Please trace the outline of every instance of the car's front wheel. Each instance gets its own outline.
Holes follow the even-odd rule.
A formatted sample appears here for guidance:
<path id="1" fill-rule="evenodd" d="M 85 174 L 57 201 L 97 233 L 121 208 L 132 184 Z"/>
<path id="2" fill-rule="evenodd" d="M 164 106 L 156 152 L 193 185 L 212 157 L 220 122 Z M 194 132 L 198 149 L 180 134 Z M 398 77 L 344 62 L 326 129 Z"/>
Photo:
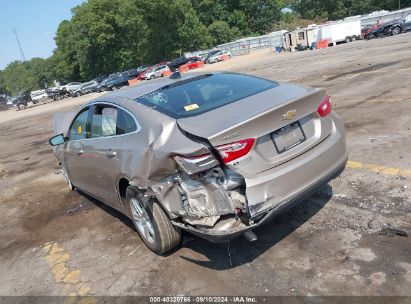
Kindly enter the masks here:
<path id="1" fill-rule="evenodd" d="M 150 250 L 158 254 L 162 254 L 174 248 L 180 243 L 181 237 L 181 231 L 172 225 L 168 217 L 160 205 L 154 200 L 148 199 L 133 186 L 128 186 L 126 193 L 126 197 L 130 210 L 130 216 L 141 238 Z"/>
<path id="2" fill-rule="evenodd" d="M 17 110 L 23 110 L 27 107 L 25 105 L 21 103 L 22 104 L 18 104 L 17 108 L 19 109 Z"/>

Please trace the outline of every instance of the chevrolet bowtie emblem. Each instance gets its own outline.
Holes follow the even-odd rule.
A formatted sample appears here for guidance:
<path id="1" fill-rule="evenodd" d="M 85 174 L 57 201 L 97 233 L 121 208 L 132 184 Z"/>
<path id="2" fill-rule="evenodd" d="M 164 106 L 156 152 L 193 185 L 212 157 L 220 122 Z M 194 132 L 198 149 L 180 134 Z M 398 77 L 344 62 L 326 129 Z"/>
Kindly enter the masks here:
<path id="1" fill-rule="evenodd" d="M 283 115 L 281 120 L 291 120 L 296 114 L 296 110 L 290 110 L 288 111 Z"/>

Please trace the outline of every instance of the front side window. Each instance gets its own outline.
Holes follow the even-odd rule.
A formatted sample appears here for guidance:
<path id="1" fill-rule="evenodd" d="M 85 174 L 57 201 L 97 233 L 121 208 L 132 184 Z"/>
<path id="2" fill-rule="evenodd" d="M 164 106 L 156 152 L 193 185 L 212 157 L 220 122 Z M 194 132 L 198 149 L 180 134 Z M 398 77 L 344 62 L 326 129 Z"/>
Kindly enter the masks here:
<path id="1" fill-rule="evenodd" d="M 81 111 L 73 121 L 69 131 L 69 140 L 76 140 L 85 139 L 87 136 L 87 121 L 89 112 L 89 108 L 87 107 Z"/>
<path id="2" fill-rule="evenodd" d="M 135 121 L 133 117 L 129 114 L 123 110 L 111 105 L 96 105 L 93 107 L 93 111 L 91 127 L 91 137 L 94 138 L 105 137 L 110 136 L 121 135 L 133 132 L 137 130 L 137 126 Z"/>

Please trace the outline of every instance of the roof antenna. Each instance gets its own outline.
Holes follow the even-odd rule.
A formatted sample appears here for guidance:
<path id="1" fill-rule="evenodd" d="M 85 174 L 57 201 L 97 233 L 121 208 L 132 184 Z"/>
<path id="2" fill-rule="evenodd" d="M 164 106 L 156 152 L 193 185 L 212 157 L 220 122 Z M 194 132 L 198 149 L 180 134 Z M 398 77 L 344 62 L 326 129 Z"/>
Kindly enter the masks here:
<path id="1" fill-rule="evenodd" d="M 181 75 L 179 71 L 175 71 L 177 72 L 173 72 L 170 76 L 169 78 L 172 79 L 181 79 Z"/>

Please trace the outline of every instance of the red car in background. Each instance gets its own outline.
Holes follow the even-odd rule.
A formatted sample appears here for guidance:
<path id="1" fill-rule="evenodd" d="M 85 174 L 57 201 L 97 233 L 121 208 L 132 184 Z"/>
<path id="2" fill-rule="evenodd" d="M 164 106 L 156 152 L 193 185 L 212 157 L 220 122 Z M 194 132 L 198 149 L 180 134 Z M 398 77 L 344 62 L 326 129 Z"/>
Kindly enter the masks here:
<path id="1" fill-rule="evenodd" d="M 199 57 L 193 57 L 188 60 L 187 65 L 189 69 L 195 69 L 204 66 L 203 60 Z"/>
<path id="2" fill-rule="evenodd" d="M 381 22 L 374 25 L 369 25 L 364 27 L 361 31 L 362 37 L 365 39 L 371 39 L 376 38 L 375 31 L 381 27 L 384 23 Z"/>

